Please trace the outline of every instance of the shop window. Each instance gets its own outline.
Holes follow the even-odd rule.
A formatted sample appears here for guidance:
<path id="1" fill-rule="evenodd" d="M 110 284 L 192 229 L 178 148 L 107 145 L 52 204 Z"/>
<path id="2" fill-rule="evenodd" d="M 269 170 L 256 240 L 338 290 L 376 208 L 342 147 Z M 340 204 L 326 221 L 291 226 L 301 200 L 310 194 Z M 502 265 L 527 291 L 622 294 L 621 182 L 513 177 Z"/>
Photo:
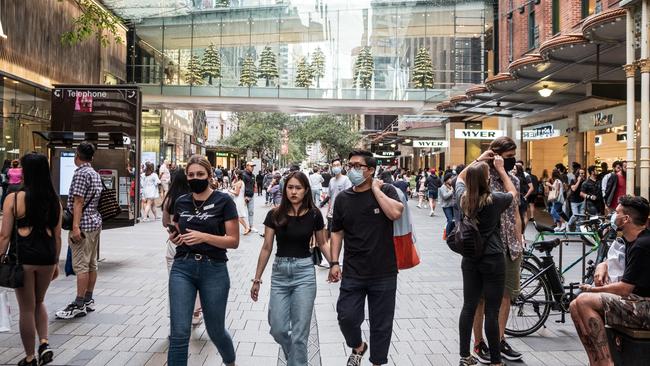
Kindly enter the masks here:
<path id="1" fill-rule="evenodd" d="M 552 31 L 553 35 L 554 35 L 560 32 L 561 28 L 560 6 L 561 2 L 560 0 L 553 0 L 552 7 Z"/>
<path id="2" fill-rule="evenodd" d="M 538 28 L 535 19 L 535 15 L 534 4 L 530 3 L 530 9 L 528 17 L 528 49 L 532 49 L 537 47 L 539 38 L 538 35 Z"/>
<path id="3" fill-rule="evenodd" d="M 596 13 L 600 12 L 602 5 L 600 1 L 596 0 L 582 0 L 582 18 L 585 18 Z"/>

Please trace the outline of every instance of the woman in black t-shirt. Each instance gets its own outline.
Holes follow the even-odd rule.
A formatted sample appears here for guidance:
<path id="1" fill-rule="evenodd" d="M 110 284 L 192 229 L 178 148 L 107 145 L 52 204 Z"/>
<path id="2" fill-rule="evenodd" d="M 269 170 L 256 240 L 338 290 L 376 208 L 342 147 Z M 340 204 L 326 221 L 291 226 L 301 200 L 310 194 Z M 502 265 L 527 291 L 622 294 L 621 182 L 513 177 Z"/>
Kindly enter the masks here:
<path id="1" fill-rule="evenodd" d="M 322 215 L 315 205 L 307 176 L 298 170 L 287 175 L 280 205 L 269 212 L 264 222 L 265 228 L 264 243 L 259 256 L 256 273 L 251 290 L 251 298 L 257 302 L 262 282 L 261 278 L 272 251 L 274 238 L 276 238 L 278 247 L 272 269 L 269 314 L 270 333 L 281 346 L 287 359 L 287 366 L 303 366 L 308 364 L 308 355 L 307 346 L 313 308 L 316 295 L 316 278 L 310 251 L 310 242 L 313 234 L 326 259 L 330 260 L 330 252 Z"/>
<path id="2" fill-rule="evenodd" d="M 464 257 L 462 261 L 463 289 L 463 307 L 459 318 L 460 366 L 476 365 L 477 361 L 470 353 L 470 343 L 473 321 L 481 296 L 485 298 L 485 331 L 490 352 L 490 365 L 501 365 L 501 347 L 498 317 L 505 286 L 505 249 L 499 233 L 501 215 L 511 204 L 518 191 L 505 171 L 503 158 L 488 150 L 459 174 L 456 184 L 456 196 L 460 209 L 464 215 L 477 221 L 477 226 L 484 244 L 484 254 L 478 259 Z M 482 161 L 493 160 L 495 169 L 503 182 L 506 192 L 491 192 L 489 182 L 489 166 Z"/>
<path id="3" fill-rule="evenodd" d="M 234 201 L 226 194 L 212 189 L 209 182 L 212 177 L 212 168 L 205 156 L 193 155 L 188 162 L 186 172 L 191 193 L 179 197 L 174 204 L 174 226 L 170 227 L 170 241 L 177 245 L 176 255 L 170 272 L 169 285 L 170 309 L 170 331 L 168 357 L 168 366 L 187 365 L 189 340 L 191 332 L 192 317 L 197 290 L 200 297 L 206 330 L 226 365 L 235 365 L 235 352 L 232 340 L 225 327 L 225 317 L 230 285 L 227 263 L 226 249 L 237 249 L 239 243 L 238 216 Z"/>

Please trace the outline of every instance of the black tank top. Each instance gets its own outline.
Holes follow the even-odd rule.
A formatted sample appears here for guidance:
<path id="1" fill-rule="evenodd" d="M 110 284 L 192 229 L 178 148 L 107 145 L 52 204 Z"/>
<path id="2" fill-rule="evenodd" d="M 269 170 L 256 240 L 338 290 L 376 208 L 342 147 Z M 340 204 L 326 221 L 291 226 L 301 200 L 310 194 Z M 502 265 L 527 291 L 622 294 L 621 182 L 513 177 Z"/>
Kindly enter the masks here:
<path id="1" fill-rule="evenodd" d="M 51 265 L 59 263 L 56 254 L 56 245 L 54 237 L 49 235 L 45 228 L 40 229 L 32 228 L 31 232 L 26 236 L 21 236 L 19 232 L 12 233 L 10 253 L 15 254 L 16 250 L 16 239 L 18 246 L 18 259 L 21 264 L 36 265 Z M 16 228 L 31 227 L 32 226 L 25 217 L 16 219 Z"/>

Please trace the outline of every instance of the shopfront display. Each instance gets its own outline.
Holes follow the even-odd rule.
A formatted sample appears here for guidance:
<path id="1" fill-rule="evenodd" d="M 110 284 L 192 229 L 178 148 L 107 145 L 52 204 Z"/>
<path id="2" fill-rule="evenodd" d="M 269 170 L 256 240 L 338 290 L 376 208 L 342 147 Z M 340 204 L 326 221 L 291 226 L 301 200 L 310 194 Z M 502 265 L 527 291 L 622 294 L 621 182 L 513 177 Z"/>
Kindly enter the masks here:
<path id="1" fill-rule="evenodd" d="M 587 160 L 591 163 L 599 164 L 605 162 L 611 167 L 613 162 L 619 160 L 625 160 L 627 152 L 626 106 L 622 105 L 579 115 L 579 131 L 584 133 Z"/>
<path id="2" fill-rule="evenodd" d="M 527 156 L 527 164 L 535 175 L 542 178 L 545 169 L 549 176 L 556 163 L 568 164 L 568 157 L 567 150 L 568 140 L 566 133 L 569 123 L 569 119 L 562 119 L 560 120 L 550 121 L 522 127 L 516 135 L 517 142 L 523 141 L 526 146 Z"/>

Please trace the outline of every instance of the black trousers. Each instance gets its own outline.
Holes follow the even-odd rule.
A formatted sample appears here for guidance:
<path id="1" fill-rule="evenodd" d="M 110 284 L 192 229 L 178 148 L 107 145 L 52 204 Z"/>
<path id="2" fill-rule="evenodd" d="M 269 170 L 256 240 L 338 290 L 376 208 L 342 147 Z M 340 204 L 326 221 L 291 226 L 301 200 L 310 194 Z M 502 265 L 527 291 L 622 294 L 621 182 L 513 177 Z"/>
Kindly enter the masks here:
<path id="1" fill-rule="evenodd" d="M 341 282 L 339 298 L 337 304 L 338 321 L 342 333 L 346 341 L 347 347 L 355 348 L 362 344 L 362 337 L 361 326 L 365 318 L 364 311 L 366 296 L 368 300 L 370 336 L 369 342 L 370 356 L 369 360 L 373 364 L 380 365 L 388 363 L 388 354 L 392 333 L 395 305 L 397 281 L 397 276 L 393 275 L 389 277 L 370 279 L 366 280 L 362 279 L 344 277 Z"/>
<path id="2" fill-rule="evenodd" d="M 462 258 L 463 290 L 464 301 L 459 321 L 460 357 L 466 357 L 470 355 L 470 347 L 472 328 L 476 309 L 482 296 L 485 300 L 485 330 L 491 357 L 491 363 L 501 363 L 500 346 L 500 336 L 498 320 L 500 306 L 504 295 L 505 283 L 505 258 L 503 254 L 493 254 L 484 256 L 477 260 L 466 258 Z"/>

